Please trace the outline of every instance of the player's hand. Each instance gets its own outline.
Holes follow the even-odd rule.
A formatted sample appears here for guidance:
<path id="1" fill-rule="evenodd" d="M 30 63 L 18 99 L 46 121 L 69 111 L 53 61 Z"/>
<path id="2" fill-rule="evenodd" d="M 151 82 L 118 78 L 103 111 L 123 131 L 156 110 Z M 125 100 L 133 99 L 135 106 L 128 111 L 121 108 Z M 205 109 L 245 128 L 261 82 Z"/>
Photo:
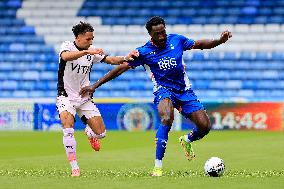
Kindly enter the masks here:
<path id="1" fill-rule="evenodd" d="M 139 51 L 138 50 L 134 50 L 132 51 L 126 56 L 125 57 L 125 61 L 132 61 L 139 56 Z"/>
<path id="2" fill-rule="evenodd" d="M 220 39 L 219 39 L 221 43 L 225 43 L 228 39 L 232 37 L 232 33 L 230 31 L 226 30 L 227 31 L 222 32 Z"/>
<path id="3" fill-rule="evenodd" d="M 79 93 L 81 97 L 87 96 L 91 96 L 95 91 L 96 89 L 94 85 L 90 85 L 90 86 L 83 87 L 80 91 Z"/>
<path id="4" fill-rule="evenodd" d="M 96 54 L 103 55 L 104 53 L 103 49 L 99 48 L 94 48 L 96 49 L 90 49 L 88 50 L 88 54 L 95 55 Z"/>

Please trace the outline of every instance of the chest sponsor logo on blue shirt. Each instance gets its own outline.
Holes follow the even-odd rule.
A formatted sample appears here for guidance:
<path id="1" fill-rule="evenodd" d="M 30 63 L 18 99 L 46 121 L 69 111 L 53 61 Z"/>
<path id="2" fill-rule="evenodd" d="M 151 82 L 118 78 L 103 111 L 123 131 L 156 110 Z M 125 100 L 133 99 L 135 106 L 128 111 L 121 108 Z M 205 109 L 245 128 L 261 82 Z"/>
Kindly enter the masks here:
<path id="1" fill-rule="evenodd" d="M 164 57 L 160 59 L 158 63 L 160 69 L 163 70 L 168 70 L 173 68 L 177 66 L 177 62 L 175 58 L 169 57 Z"/>

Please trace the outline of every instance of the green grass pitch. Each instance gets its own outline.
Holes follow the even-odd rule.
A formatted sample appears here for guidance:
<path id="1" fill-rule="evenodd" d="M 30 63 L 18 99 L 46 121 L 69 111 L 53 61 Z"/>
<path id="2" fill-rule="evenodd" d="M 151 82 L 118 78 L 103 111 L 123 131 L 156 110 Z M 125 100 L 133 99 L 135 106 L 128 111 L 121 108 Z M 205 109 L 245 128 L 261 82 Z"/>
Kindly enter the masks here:
<path id="1" fill-rule="evenodd" d="M 194 143 L 194 149 L 197 156 L 191 163 L 187 161 L 178 142 L 178 137 L 187 132 L 171 132 L 165 157 L 163 162 L 165 175 L 160 178 L 153 178 L 148 175 L 153 166 L 155 154 L 154 132 L 129 132 L 109 131 L 107 137 L 102 142 L 102 148 L 100 152 L 93 152 L 82 130 L 75 133 L 77 144 L 77 157 L 82 175 L 78 178 L 71 178 L 69 167 L 62 144 L 62 132 L 8 132 L 0 131 L 0 188 L 6 189 L 13 188 L 41 189 L 48 188 L 76 188 L 80 189 L 85 188 L 109 189 L 113 188 L 122 189 L 128 188 L 135 189 L 160 189 L 194 188 L 207 189 L 265 189 L 269 188 L 276 189 L 284 189 L 284 132 L 224 131 L 213 131 L 204 139 Z M 211 156 L 218 156 L 225 161 L 226 168 L 224 176 L 217 178 L 212 178 L 205 175 L 203 169 L 205 161 Z"/>

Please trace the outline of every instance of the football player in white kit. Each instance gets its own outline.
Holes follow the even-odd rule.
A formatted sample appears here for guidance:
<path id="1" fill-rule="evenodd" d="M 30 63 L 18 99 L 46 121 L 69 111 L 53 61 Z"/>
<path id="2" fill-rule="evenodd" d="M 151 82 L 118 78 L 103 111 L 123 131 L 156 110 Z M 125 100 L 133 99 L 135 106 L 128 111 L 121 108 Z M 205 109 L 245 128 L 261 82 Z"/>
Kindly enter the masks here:
<path id="1" fill-rule="evenodd" d="M 80 170 L 76 158 L 76 141 L 74 135 L 74 120 L 76 112 L 80 116 L 82 121 L 88 125 L 85 130 L 93 149 L 97 151 L 100 149 L 100 144 L 99 139 L 106 137 L 106 131 L 104 123 L 100 113 L 97 107 L 91 100 L 92 96 L 90 95 L 81 97 L 79 93 L 82 88 L 90 85 L 90 73 L 93 64 L 97 64 L 103 62 L 110 64 L 120 64 L 126 61 L 133 60 L 133 57 L 136 56 L 137 51 L 133 51 L 126 56 L 119 56 L 113 57 L 105 55 L 102 49 L 93 47 L 92 43 L 94 38 L 94 29 L 89 23 L 81 22 L 72 28 L 75 38 L 75 42 L 67 41 L 63 42 L 59 53 L 59 57 L 58 84 L 57 88 L 58 92 L 58 96 L 56 102 L 57 109 L 59 113 L 63 129 L 63 142 L 67 157 L 72 169 L 71 176 L 80 176 Z"/>

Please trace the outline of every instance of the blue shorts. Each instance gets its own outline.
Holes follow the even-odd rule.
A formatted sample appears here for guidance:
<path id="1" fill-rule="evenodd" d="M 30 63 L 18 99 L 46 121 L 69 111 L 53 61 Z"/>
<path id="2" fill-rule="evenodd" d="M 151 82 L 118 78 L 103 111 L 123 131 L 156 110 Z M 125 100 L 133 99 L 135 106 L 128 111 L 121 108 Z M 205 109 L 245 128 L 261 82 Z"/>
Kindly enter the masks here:
<path id="1" fill-rule="evenodd" d="M 155 97 L 154 100 L 154 104 L 157 106 L 163 99 L 168 98 L 171 100 L 174 106 L 183 116 L 187 117 L 193 112 L 200 110 L 204 110 L 204 108 L 201 102 L 198 100 L 196 95 L 195 94 L 192 89 L 189 89 L 185 91 L 181 92 L 173 92 L 172 90 L 164 88 L 160 88 L 158 91 L 154 92 Z"/>

